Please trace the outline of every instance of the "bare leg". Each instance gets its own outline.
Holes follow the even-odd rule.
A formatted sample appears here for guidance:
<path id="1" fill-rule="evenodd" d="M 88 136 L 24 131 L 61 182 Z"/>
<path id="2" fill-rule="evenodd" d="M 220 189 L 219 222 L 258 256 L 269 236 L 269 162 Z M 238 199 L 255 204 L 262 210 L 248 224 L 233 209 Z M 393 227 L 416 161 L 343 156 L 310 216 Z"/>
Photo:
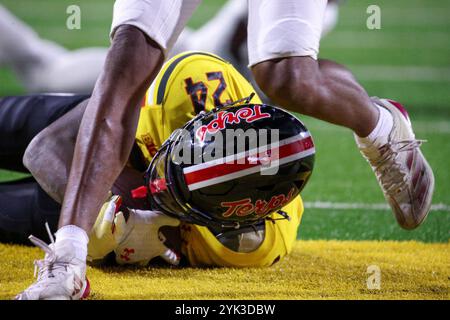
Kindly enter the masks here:
<path id="1" fill-rule="evenodd" d="M 61 213 L 60 226 L 75 225 L 89 232 L 95 221 L 98 212 L 112 185 L 124 167 L 129 156 L 133 144 L 140 111 L 139 104 L 149 85 L 156 75 L 163 61 L 163 55 L 161 50 L 155 42 L 149 39 L 139 29 L 125 24 L 117 30 L 102 74 L 97 82 L 96 87 L 87 107 L 79 131 L 70 173 Z"/>
<path id="2" fill-rule="evenodd" d="M 326 8 L 324 16 L 322 32 L 321 37 L 324 37 L 334 29 L 338 21 L 339 13 L 339 5 L 338 1 L 330 0 L 329 0 Z"/>
<path id="3" fill-rule="evenodd" d="M 252 29 L 256 34 L 250 39 L 257 50 L 249 51 L 253 60 L 253 72 L 258 83 L 266 94 L 275 102 L 288 109 L 349 128 L 354 131 L 359 149 L 370 164 L 376 176 L 380 186 L 400 225 L 406 229 L 413 229 L 422 223 L 429 212 L 434 188 L 434 178 L 432 170 L 420 150 L 420 141 L 416 140 L 407 114 L 402 104 L 384 99 L 375 99 L 371 101 L 365 91 L 344 67 L 330 61 L 312 59 L 318 55 L 319 28 L 325 1 L 303 2 L 288 1 L 281 3 L 271 0 L 264 0 L 265 10 L 263 16 L 260 9 L 264 6 L 258 1 L 249 0 L 258 14 L 249 15 Z M 267 29 L 260 30 L 271 17 L 273 23 L 267 23 Z M 291 14 L 295 8 L 297 13 Z M 272 14 L 278 10 L 278 15 Z"/>
<path id="4" fill-rule="evenodd" d="M 282 59 L 265 61 L 254 66 L 252 70 L 258 84 L 267 95 L 276 103 L 290 110 L 304 114 L 352 129 L 358 136 L 365 137 L 375 128 L 378 118 L 378 111 L 373 105 L 364 89 L 358 84 L 350 72 L 342 66 L 327 60 L 317 61 L 309 57 L 290 57 Z"/>

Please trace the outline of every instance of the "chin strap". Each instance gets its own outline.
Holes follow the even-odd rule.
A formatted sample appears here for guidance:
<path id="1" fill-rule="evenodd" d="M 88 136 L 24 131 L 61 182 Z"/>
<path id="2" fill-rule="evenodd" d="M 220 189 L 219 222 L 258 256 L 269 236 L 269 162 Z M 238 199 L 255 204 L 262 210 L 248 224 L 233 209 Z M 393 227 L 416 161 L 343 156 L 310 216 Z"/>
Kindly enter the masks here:
<path id="1" fill-rule="evenodd" d="M 233 107 L 234 106 L 243 103 L 248 105 L 255 95 L 255 92 L 253 92 L 247 97 L 245 97 L 238 100 L 226 103 L 223 104 L 223 105 L 216 107 L 215 108 L 210 111 L 212 112 L 216 112 L 225 108 Z"/>
<path id="2" fill-rule="evenodd" d="M 276 222 L 274 221 L 282 220 L 286 220 L 290 221 L 291 219 L 289 215 L 284 211 L 282 210 L 278 210 L 276 213 L 282 216 L 282 218 L 277 218 L 275 219 L 269 216 L 265 219 L 270 221 L 274 223 Z"/>

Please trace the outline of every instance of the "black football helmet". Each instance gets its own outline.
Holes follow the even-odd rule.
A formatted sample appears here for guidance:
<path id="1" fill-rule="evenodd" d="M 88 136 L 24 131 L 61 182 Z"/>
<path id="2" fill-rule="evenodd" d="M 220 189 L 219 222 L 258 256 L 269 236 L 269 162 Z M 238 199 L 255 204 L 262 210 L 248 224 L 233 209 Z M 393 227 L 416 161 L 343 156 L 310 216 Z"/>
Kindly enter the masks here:
<path id="1" fill-rule="evenodd" d="M 274 211 L 279 213 L 285 218 L 289 218 L 280 209 L 296 197 L 305 186 L 313 171 L 315 152 L 314 143 L 309 132 L 302 122 L 291 114 L 280 108 L 263 104 L 249 104 L 247 100 L 216 108 L 209 112 L 200 114 L 185 125 L 182 129 L 176 130 L 155 155 L 145 175 L 151 205 L 153 209 L 187 222 L 215 228 L 237 228 L 254 224 L 270 216 Z"/>

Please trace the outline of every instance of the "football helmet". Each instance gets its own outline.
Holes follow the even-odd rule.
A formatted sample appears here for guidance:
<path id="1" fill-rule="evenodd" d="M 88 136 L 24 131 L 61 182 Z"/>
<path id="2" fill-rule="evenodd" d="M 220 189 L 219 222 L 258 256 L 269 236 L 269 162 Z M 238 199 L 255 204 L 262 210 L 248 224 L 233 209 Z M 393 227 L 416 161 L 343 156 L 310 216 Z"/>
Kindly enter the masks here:
<path id="1" fill-rule="evenodd" d="M 278 212 L 285 218 L 289 218 L 281 209 L 297 196 L 307 183 L 313 171 L 315 152 L 315 148 L 311 135 L 303 123 L 293 115 L 280 108 L 264 104 L 249 104 L 249 99 L 216 108 L 208 112 L 202 112 L 180 129 L 176 130 L 162 146 L 152 160 L 145 175 L 149 198 L 153 209 L 187 222 L 215 228 L 236 228 L 252 225 L 272 216 L 271 213 Z"/>

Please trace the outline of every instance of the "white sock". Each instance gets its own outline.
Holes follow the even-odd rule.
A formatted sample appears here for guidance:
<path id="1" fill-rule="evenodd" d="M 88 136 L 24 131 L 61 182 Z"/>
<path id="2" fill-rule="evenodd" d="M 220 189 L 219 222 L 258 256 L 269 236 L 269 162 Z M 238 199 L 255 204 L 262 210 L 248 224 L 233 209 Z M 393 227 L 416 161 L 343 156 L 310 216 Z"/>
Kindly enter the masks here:
<path id="1" fill-rule="evenodd" d="M 87 254 L 87 246 L 89 239 L 87 233 L 81 228 L 77 226 L 73 225 L 68 225 L 59 229 L 56 234 L 55 246 L 55 250 L 59 259 L 69 259 L 75 258 L 83 262 L 87 261 L 86 260 Z"/>
<path id="2" fill-rule="evenodd" d="M 358 145 L 362 147 L 369 146 L 375 143 L 381 145 L 385 144 L 388 140 L 388 137 L 392 129 L 393 125 L 393 118 L 390 112 L 386 109 L 375 104 L 379 111 L 379 118 L 376 126 L 368 136 L 363 138 L 355 135 L 356 139 Z"/>

